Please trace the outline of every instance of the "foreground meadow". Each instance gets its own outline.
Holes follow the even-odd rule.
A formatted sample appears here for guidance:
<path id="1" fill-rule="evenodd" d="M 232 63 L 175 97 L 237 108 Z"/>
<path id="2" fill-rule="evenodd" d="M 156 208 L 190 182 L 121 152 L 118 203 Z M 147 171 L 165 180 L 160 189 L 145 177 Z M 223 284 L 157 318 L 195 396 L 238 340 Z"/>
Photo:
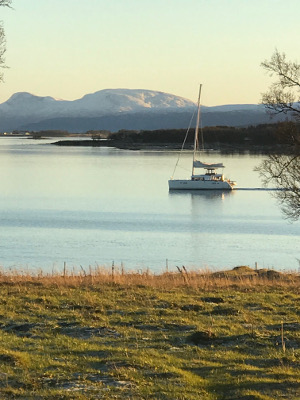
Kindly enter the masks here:
<path id="1" fill-rule="evenodd" d="M 247 267 L 240 267 L 226 273 L 192 273 L 180 268 L 177 273 L 166 273 L 159 275 L 117 272 L 116 270 L 74 274 L 64 272 L 64 276 L 36 276 L 14 273 L 0 275 L 0 399 L 166 399 L 241 400 L 300 399 L 300 311 L 299 276 L 295 274 L 282 274 L 271 271 L 254 271 Z"/>

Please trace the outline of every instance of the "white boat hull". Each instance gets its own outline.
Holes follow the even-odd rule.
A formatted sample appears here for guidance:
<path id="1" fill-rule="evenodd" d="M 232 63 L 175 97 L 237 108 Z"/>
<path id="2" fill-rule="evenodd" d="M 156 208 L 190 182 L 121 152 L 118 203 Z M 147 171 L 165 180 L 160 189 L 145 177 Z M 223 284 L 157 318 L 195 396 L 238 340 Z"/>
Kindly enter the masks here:
<path id="1" fill-rule="evenodd" d="M 231 183 L 227 181 L 222 181 L 204 180 L 206 181 L 198 180 L 169 180 L 168 182 L 169 186 L 169 190 L 232 190 L 235 183 Z"/>

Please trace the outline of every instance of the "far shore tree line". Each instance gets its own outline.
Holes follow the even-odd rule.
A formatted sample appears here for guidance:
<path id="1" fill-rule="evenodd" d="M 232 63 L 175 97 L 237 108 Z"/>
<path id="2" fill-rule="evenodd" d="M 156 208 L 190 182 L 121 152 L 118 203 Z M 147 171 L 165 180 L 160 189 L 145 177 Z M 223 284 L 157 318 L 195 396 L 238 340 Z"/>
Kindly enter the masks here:
<path id="1" fill-rule="evenodd" d="M 279 123 L 254 125 L 246 127 L 218 126 L 202 128 L 205 144 L 205 148 L 209 148 L 210 145 L 217 144 L 221 147 L 232 146 L 245 146 L 250 148 L 253 146 L 285 146 L 293 146 L 293 137 L 296 136 L 300 129 L 300 124 L 292 121 L 288 121 Z M 37 139 L 45 137 L 66 137 L 71 136 L 75 137 L 80 135 L 85 137 L 94 141 L 105 139 L 120 143 L 142 145 L 142 144 L 165 145 L 175 145 L 180 146 L 184 141 L 187 131 L 186 129 L 160 129 L 158 130 L 144 130 L 140 131 L 134 130 L 120 130 L 117 132 L 110 132 L 106 130 L 100 130 L 88 131 L 82 134 L 70 133 L 64 130 L 46 130 L 34 132 L 28 132 L 33 138 Z M 191 128 L 186 139 L 186 145 L 192 146 L 194 138 L 194 128 Z M 13 134 L 19 134 L 20 132 L 14 130 Z M 294 135 L 290 136 L 292 131 Z"/>
<path id="2" fill-rule="evenodd" d="M 300 125 L 290 121 L 272 124 L 262 124 L 255 126 L 241 127 L 220 126 L 202 128 L 206 149 L 211 144 L 232 145 L 262 146 L 291 145 L 291 137 L 285 133 L 291 130 L 300 130 Z M 164 130 L 142 131 L 135 131 L 121 130 L 108 136 L 110 140 L 137 144 L 182 144 L 186 135 L 186 129 L 172 129 Z M 194 138 L 194 129 L 190 129 L 186 139 L 186 144 L 192 146 Z"/>

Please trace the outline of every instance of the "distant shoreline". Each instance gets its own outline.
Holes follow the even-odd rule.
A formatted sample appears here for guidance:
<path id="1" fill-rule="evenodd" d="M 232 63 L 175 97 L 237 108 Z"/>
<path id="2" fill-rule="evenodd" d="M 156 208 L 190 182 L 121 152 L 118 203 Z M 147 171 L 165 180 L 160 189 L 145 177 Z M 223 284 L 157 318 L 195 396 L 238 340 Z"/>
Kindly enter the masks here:
<path id="1" fill-rule="evenodd" d="M 119 149 L 136 151 L 141 150 L 172 150 L 177 151 L 182 149 L 182 145 L 178 143 L 134 143 L 125 141 L 105 140 L 75 140 L 62 140 L 51 143 L 52 145 L 70 147 L 110 147 Z M 282 146 L 252 145 L 246 144 L 241 146 L 235 145 L 230 145 L 215 143 L 210 143 L 210 147 L 203 151 L 218 151 L 232 153 L 241 153 L 245 152 L 263 154 L 268 154 L 272 152 L 277 152 L 284 153 L 288 152 L 288 146 Z M 192 150 L 192 144 L 187 144 L 184 150 Z"/>

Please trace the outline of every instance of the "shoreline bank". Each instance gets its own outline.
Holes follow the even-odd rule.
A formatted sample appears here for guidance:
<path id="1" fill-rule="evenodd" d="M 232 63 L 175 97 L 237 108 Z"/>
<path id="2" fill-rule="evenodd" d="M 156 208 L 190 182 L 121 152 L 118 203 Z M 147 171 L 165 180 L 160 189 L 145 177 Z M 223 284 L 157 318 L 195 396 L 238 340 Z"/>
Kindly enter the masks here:
<path id="1" fill-rule="evenodd" d="M 180 151 L 183 146 L 179 143 L 133 143 L 124 141 L 106 140 L 73 140 L 59 140 L 50 144 L 58 146 L 91 147 L 109 147 L 126 150 L 160 150 L 158 151 L 167 150 Z M 265 154 L 267 155 L 274 152 L 284 154 L 289 154 L 289 146 L 251 146 L 247 145 L 241 146 L 228 145 L 216 143 L 210 143 L 208 148 L 204 149 L 204 152 L 217 151 L 223 153 L 242 153 Z M 184 150 L 192 150 L 193 146 L 190 144 L 186 145 Z"/>

